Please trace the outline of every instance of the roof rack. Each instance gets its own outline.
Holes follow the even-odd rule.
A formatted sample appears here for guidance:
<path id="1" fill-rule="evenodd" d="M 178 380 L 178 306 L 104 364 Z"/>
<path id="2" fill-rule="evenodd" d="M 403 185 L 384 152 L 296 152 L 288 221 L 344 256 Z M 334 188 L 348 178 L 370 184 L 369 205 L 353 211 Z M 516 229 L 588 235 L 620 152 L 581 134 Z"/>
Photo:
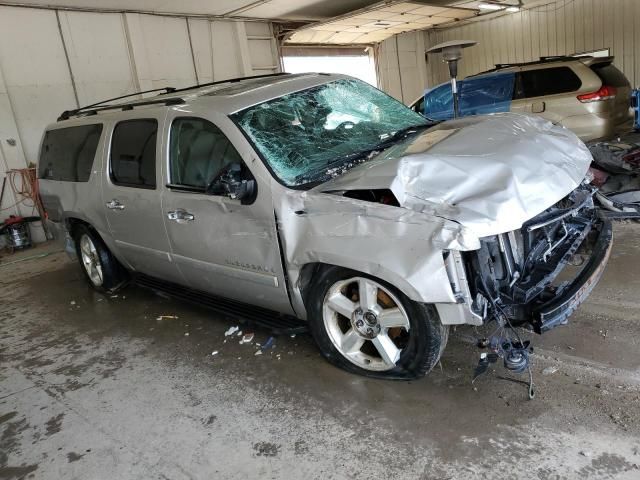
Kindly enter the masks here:
<path id="1" fill-rule="evenodd" d="M 266 74 L 247 77 L 239 77 L 230 79 L 211 82 L 181 88 L 169 87 L 165 87 L 137 92 L 104 100 L 96 103 L 75 109 L 62 112 L 56 121 L 63 121 L 75 116 L 88 116 L 97 114 L 100 111 L 120 109 L 125 110 L 130 110 L 136 107 L 141 106 L 157 104 L 176 105 L 184 103 L 184 99 L 176 97 L 161 99 L 156 98 L 164 95 L 191 90 L 204 87 L 227 83 L 237 82 L 248 79 L 261 78 L 285 75 L 290 74 L 284 72 L 280 73 Z M 154 92 L 161 92 L 154 100 L 126 103 L 121 103 L 113 105 L 103 105 L 109 102 Z"/>
<path id="2" fill-rule="evenodd" d="M 96 109 L 93 107 L 98 107 L 108 102 L 110 102 L 144 94 L 158 92 L 169 93 L 175 91 L 175 87 L 163 87 L 160 88 L 142 91 L 129 94 L 100 101 L 93 104 L 81 107 L 71 110 L 66 110 L 58 117 L 58 121 L 65 120 L 71 117 L 84 113 L 88 115 L 91 115 L 100 110 L 107 109 L 103 107 Z M 108 107 L 119 108 L 124 106 L 126 104 L 120 104 L 112 106 L 105 106 Z"/>
<path id="3" fill-rule="evenodd" d="M 537 60 L 529 62 L 515 63 L 495 64 L 495 68 L 481 72 L 472 76 L 480 75 L 488 73 L 495 72 L 507 68 L 527 66 L 554 62 L 565 61 L 579 61 L 582 59 L 587 59 L 592 57 L 558 56 L 543 56 Z"/>
<path id="4" fill-rule="evenodd" d="M 210 82 L 202 84 L 197 84 L 195 85 L 172 90 L 171 92 L 166 92 L 159 95 L 164 95 L 168 93 L 172 93 L 185 91 L 199 88 L 218 85 L 220 84 L 238 82 L 244 80 L 272 77 L 281 76 L 292 75 L 287 72 L 278 72 L 280 73 L 265 74 L 254 76 L 249 76 L 233 78 L 229 79 Z"/>
<path id="5" fill-rule="evenodd" d="M 96 115 L 99 111 L 115 110 L 120 109 L 124 111 L 131 110 L 136 107 L 156 104 L 173 105 L 177 105 L 185 103 L 184 99 L 177 97 L 172 97 L 174 98 L 161 99 L 113 105 L 106 105 L 104 106 L 86 110 L 83 108 L 76 111 L 65 111 L 58 117 L 57 121 L 63 121 L 75 116 L 87 116 Z"/>

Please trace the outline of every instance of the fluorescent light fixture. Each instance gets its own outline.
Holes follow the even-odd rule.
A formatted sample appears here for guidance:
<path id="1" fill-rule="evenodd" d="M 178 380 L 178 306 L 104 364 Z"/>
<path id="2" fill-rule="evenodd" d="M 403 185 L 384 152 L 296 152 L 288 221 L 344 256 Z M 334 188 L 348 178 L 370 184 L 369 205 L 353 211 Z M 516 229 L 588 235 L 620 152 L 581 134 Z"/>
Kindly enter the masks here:
<path id="1" fill-rule="evenodd" d="M 498 4 L 482 2 L 478 4 L 478 8 L 484 10 L 490 10 L 494 11 L 501 10 L 505 8 L 505 6 L 499 5 Z"/>
<path id="2" fill-rule="evenodd" d="M 520 5 L 515 5 L 503 4 L 495 2 L 480 2 L 477 7 L 482 10 L 486 10 L 495 11 L 504 10 L 511 13 L 520 12 Z"/>

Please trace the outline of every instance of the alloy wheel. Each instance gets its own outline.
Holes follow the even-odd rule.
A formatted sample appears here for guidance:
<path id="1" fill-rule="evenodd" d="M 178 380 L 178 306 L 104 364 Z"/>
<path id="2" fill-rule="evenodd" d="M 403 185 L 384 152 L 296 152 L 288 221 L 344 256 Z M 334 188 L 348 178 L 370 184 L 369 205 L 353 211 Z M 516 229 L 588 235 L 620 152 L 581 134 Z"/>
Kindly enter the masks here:
<path id="1" fill-rule="evenodd" d="M 372 279 L 361 277 L 355 277 L 334 283 L 325 296 L 323 307 L 323 322 L 329 337 L 335 348 L 347 359 L 359 367 L 373 371 L 386 371 L 394 368 L 408 342 L 410 326 L 409 319 L 399 300 L 386 288 Z"/>
<path id="2" fill-rule="evenodd" d="M 81 260 L 84 268 L 89 278 L 94 285 L 98 287 L 102 285 L 103 279 L 102 267 L 99 258 L 97 250 L 93 242 L 89 236 L 85 234 L 83 234 L 80 240 L 80 244 Z"/>

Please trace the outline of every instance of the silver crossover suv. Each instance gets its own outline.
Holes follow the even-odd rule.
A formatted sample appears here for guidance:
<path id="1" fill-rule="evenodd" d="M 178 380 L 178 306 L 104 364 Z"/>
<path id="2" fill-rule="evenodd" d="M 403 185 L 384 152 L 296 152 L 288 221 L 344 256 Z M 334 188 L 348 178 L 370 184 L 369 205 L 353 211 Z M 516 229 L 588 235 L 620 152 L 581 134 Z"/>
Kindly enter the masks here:
<path id="1" fill-rule="evenodd" d="M 591 154 L 572 132 L 540 118 L 508 113 L 434 124 L 377 89 L 348 76 L 320 74 L 281 74 L 220 82 L 183 89 L 164 88 L 161 93 L 127 102 L 118 99 L 63 113 L 44 133 L 39 162 L 40 189 L 50 224 L 79 259 L 86 278 L 96 290 L 111 292 L 131 281 L 164 286 L 195 300 L 207 299 L 212 306 L 244 315 L 255 309 L 260 317 L 305 320 L 323 355 L 334 364 L 353 372 L 386 378 L 414 378 L 430 371 L 442 355 L 450 325 L 497 323 L 527 326 L 539 333 L 565 322 L 599 279 L 611 249 L 611 226 L 594 208 L 588 174 Z"/>

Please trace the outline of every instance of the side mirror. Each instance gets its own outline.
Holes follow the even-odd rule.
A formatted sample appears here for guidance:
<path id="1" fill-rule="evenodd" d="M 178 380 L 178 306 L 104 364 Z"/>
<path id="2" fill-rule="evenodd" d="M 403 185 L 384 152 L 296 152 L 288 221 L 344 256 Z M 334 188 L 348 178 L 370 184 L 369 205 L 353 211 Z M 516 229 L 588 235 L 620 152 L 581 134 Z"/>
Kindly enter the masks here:
<path id="1" fill-rule="evenodd" d="M 253 179 L 242 179 L 242 165 L 235 163 L 229 166 L 221 175 L 217 176 L 207 189 L 207 193 L 218 195 L 224 195 L 234 199 L 240 200 L 242 204 L 248 204 L 252 202 L 256 194 L 256 181 Z"/>

